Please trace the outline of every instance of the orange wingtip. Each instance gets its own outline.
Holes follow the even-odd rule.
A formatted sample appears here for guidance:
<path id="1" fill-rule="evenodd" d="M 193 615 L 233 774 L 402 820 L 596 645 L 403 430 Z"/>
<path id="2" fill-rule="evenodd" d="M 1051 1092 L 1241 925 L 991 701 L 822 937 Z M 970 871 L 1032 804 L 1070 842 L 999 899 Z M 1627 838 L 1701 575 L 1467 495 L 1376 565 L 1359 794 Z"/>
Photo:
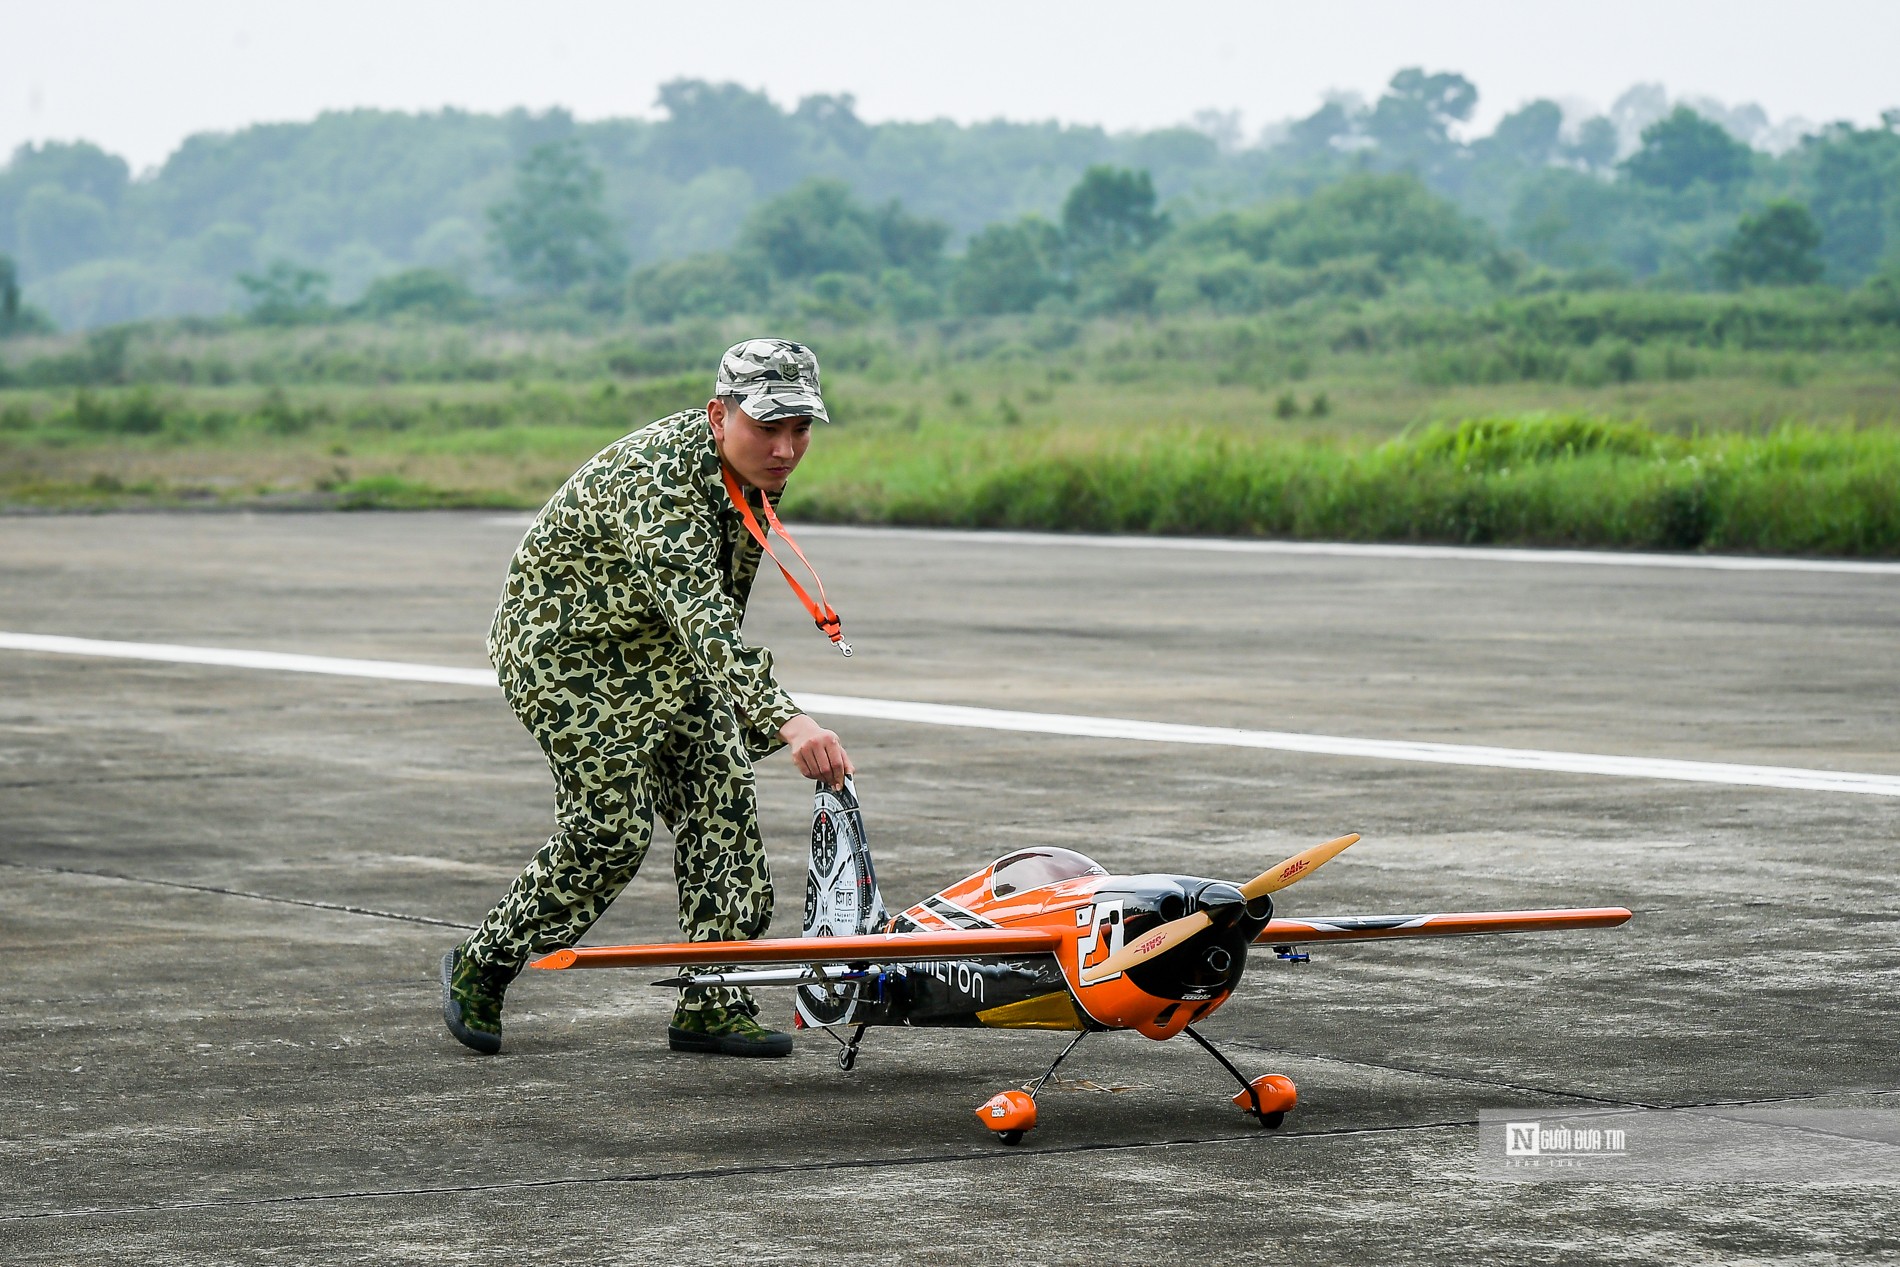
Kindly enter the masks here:
<path id="1" fill-rule="evenodd" d="M 967 958 L 1025 956 L 1053 952 L 1062 944 L 1059 933 L 1026 929 L 987 929 L 964 931 L 683 943 L 569 949 L 558 950 L 531 964 L 546 969 L 756 964 L 895 963 Z"/>
<path id="2" fill-rule="evenodd" d="M 1274 918 L 1254 940 L 1267 943 L 1292 944 L 1340 941 L 1415 938 L 1616 927 L 1630 920 L 1632 912 L 1622 907 L 1375 916 Z"/>

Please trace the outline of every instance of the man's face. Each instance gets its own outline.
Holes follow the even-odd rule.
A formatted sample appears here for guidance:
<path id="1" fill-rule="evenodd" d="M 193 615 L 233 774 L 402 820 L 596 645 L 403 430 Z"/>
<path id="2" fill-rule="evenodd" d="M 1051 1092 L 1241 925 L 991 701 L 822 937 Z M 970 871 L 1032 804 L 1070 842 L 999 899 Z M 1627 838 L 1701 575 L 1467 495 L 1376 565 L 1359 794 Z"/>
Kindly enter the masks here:
<path id="1" fill-rule="evenodd" d="M 809 445 L 812 420 L 808 416 L 764 422 L 756 420 L 737 407 L 729 408 L 717 397 L 707 404 L 708 419 L 721 458 L 745 486 L 760 488 L 773 496 L 781 492 Z"/>

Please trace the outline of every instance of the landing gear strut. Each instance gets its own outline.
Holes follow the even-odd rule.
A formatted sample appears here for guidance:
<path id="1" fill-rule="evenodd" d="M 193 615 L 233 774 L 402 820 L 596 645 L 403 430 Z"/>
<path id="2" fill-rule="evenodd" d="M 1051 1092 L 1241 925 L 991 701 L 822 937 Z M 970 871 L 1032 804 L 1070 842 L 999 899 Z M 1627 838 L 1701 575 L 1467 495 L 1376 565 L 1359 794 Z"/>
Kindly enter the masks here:
<path id="1" fill-rule="evenodd" d="M 1015 1090 L 998 1093 L 974 1111 L 984 1126 L 993 1132 L 1001 1144 L 1016 1146 L 1037 1123 L 1036 1096 L 1062 1063 L 1090 1031 L 1081 1030 L 1064 1048 L 1048 1068 L 1026 1091 Z"/>
<path id="2" fill-rule="evenodd" d="M 1294 1082 L 1283 1075 L 1268 1074 L 1250 1081 L 1210 1042 L 1189 1025 L 1183 1031 L 1212 1056 L 1241 1084 L 1243 1091 L 1232 1098 L 1237 1107 L 1254 1116 L 1265 1129 L 1276 1129 L 1283 1124 L 1286 1114 L 1296 1103 L 1297 1091 Z"/>

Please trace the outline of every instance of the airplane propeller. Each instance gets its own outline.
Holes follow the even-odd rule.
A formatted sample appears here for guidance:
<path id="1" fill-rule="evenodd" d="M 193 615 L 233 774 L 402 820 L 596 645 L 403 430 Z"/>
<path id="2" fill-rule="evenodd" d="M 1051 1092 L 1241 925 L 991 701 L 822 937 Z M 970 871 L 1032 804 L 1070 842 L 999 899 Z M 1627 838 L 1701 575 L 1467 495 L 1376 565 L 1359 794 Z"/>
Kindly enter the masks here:
<path id="1" fill-rule="evenodd" d="M 1238 888 L 1243 900 L 1239 903 L 1228 902 L 1212 908 L 1205 908 L 1155 928 L 1099 964 L 1089 975 L 1091 981 L 1108 979 L 1164 954 L 1213 925 L 1216 914 L 1225 914 L 1285 888 L 1303 878 L 1359 840 L 1355 832 L 1312 847 L 1290 857 Z"/>

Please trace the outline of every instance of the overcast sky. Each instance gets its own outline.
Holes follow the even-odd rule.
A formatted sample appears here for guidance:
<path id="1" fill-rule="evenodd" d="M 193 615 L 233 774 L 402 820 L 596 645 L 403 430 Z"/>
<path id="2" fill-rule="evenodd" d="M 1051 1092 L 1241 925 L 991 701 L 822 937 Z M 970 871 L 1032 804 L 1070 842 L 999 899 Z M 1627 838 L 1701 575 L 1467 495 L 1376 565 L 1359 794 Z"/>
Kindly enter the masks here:
<path id="1" fill-rule="evenodd" d="M 425 0 L 0 0 L 0 156 L 27 140 L 88 138 L 149 167 L 192 132 L 311 117 L 322 110 L 366 106 L 407 110 L 565 106 L 583 118 L 652 114 L 656 86 L 674 77 L 729 79 L 765 90 L 786 106 L 809 93 L 854 93 L 865 119 L 1058 119 L 1123 129 L 1179 123 L 1201 109 L 1240 110 L 1248 129 L 1312 111 L 1330 89 L 1375 94 L 1398 67 L 1460 70 L 1480 87 L 1479 127 L 1538 95 L 1605 105 L 1633 82 L 1663 82 L 1673 95 L 1759 102 L 1773 116 L 1871 123 L 1900 100 L 1900 0 L 1303 0 L 1174 0 L 1168 3 L 961 0 L 957 3 L 726 0 L 704 5 L 608 0 L 545 0 L 531 4 Z"/>

